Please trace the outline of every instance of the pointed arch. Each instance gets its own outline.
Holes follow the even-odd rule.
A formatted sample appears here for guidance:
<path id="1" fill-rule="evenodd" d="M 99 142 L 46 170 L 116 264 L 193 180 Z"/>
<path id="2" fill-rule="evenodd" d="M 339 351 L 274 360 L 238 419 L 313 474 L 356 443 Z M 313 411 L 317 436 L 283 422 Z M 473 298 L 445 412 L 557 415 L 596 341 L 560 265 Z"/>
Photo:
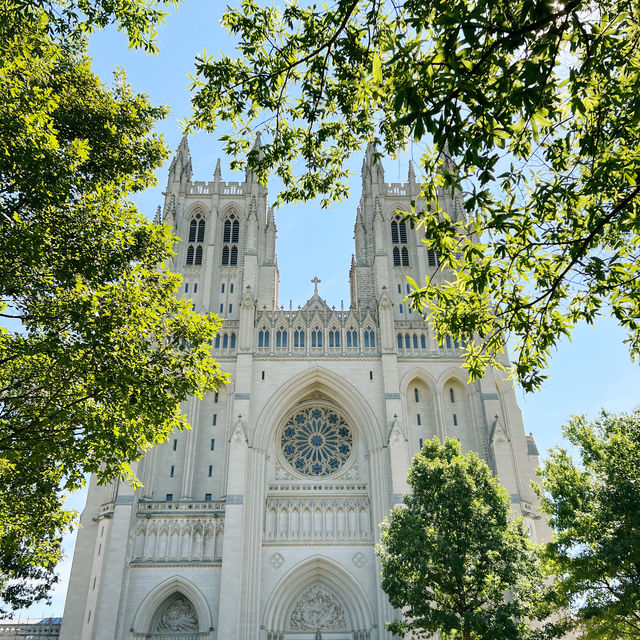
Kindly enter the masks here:
<path id="1" fill-rule="evenodd" d="M 266 451 L 270 441 L 277 429 L 295 408 L 300 401 L 311 394 L 320 393 L 330 398 L 335 405 L 358 430 L 368 451 L 383 446 L 385 434 L 378 416 L 358 390 L 346 379 L 323 367 L 316 366 L 287 381 L 270 397 L 254 424 L 262 426 L 252 433 L 252 447 Z"/>
<path id="2" fill-rule="evenodd" d="M 450 367 L 442 373 L 438 378 L 436 387 L 437 393 L 442 394 L 444 390 L 446 383 L 452 378 L 459 382 L 468 392 L 468 385 L 469 387 L 468 379 L 463 370 L 459 368 Z"/>
<path id="3" fill-rule="evenodd" d="M 346 621 L 350 631 L 359 631 L 370 630 L 374 624 L 372 610 L 366 594 L 361 586 L 348 571 L 327 557 L 317 555 L 296 565 L 281 579 L 274 589 L 264 608 L 262 626 L 267 630 L 280 630 L 289 629 L 292 612 L 300 596 L 309 588 L 319 585 L 335 596 L 342 604 Z"/>
<path id="4" fill-rule="evenodd" d="M 425 369 L 414 367 L 405 374 L 402 378 L 399 386 L 401 395 L 408 396 L 411 392 L 409 386 L 412 381 L 418 379 L 428 386 L 435 394 L 438 388 L 436 379 Z"/>
<path id="5" fill-rule="evenodd" d="M 204 243 L 206 226 L 206 213 L 201 204 L 199 203 L 190 208 L 187 214 L 189 220 L 188 233 L 188 243 L 186 264 L 190 266 L 198 266 L 202 265 L 203 251 L 202 243 Z"/>
<path id="6" fill-rule="evenodd" d="M 134 633 L 143 634 L 148 634 L 155 615 L 158 609 L 171 597 L 179 593 L 189 600 L 197 615 L 199 631 L 203 638 L 212 637 L 212 616 L 205 598 L 201 591 L 191 582 L 180 576 L 173 576 L 158 585 L 147 595 L 138 608 L 135 615 L 132 629 Z"/>
<path id="7" fill-rule="evenodd" d="M 401 267 L 409 266 L 408 237 L 406 223 L 405 219 L 397 213 L 395 213 L 390 223 L 393 264 L 396 267 L 403 266 Z"/>
<path id="8" fill-rule="evenodd" d="M 237 266 L 238 262 L 240 235 L 240 215 L 235 208 L 229 207 L 224 214 L 224 221 L 222 227 L 222 257 L 221 264 L 224 266 Z"/>

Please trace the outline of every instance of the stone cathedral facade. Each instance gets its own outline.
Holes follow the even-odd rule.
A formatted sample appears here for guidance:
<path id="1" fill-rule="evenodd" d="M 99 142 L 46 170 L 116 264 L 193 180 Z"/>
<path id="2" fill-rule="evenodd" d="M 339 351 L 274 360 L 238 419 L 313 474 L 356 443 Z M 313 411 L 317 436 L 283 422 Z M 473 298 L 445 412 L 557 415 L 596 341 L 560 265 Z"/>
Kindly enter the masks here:
<path id="1" fill-rule="evenodd" d="M 137 491 L 121 483 L 99 487 L 92 479 L 78 535 L 61 634 L 63 640 L 202 640 L 379 640 L 391 638 L 384 626 L 394 615 L 380 587 L 374 547 L 380 522 L 407 490 L 406 471 L 424 438 L 458 437 L 464 450 L 475 450 L 490 463 L 510 492 L 513 511 L 524 515 L 534 538 L 544 535 L 542 522 L 535 517 L 530 481 L 539 462 L 535 442 L 524 431 L 512 384 L 492 374 L 470 385 L 461 366 L 459 346 L 450 339 L 440 346 L 423 320 L 405 304 L 408 275 L 418 282 L 437 269 L 437 256 L 423 245 L 419 234 L 393 212 L 408 208 L 420 191 L 411 168 L 406 184 L 385 183 L 383 168 L 369 148 L 362 166 L 362 194 L 355 221 L 355 251 L 349 275 L 351 299 L 349 309 L 332 307 L 320 296 L 316 278 L 314 295 L 298 310 L 279 306 L 275 219 L 264 189 L 249 171 L 244 182 L 223 182 L 218 163 L 212 182 L 193 182 L 188 142 L 182 140 L 170 169 L 162 220 L 180 236 L 174 268 L 183 275 L 182 294 L 193 299 L 196 310 L 215 312 L 227 319 L 211 350 L 233 381 L 222 390 L 184 404 L 192 429 L 175 435 L 145 456 L 136 469 L 145 487 Z M 443 196 L 443 207 L 454 217 L 462 214 L 458 201 Z"/>

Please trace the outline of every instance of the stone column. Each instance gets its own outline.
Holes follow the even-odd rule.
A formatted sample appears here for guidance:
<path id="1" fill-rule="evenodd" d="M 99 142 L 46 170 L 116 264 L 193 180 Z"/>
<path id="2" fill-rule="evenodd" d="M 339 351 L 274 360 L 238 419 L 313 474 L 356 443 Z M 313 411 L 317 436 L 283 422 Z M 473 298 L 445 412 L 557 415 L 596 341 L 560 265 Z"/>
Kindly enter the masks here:
<path id="1" fill-rule="evenodd" d="M 218 637 L 227 640 L 235 640 L 239 638 L 239 629 L 242 622 L 240 615 L 241 584 L 244 572 L 242 551 L 245 545 L 243 537 L 243 524 L 247 454 L 248 443 L 243 423 L 239 418 L 228 444 L 229 455 L 222 563 L 220 584 L 225 586 L 220 592 L 218 623 Z"/>

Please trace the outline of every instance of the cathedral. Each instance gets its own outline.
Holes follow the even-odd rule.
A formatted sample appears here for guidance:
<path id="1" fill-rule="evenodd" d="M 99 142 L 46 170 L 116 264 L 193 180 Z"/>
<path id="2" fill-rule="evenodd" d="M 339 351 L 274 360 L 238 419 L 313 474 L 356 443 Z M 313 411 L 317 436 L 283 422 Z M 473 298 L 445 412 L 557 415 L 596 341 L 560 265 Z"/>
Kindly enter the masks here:
<path id="1" fill-rule="evenodd" d="M 450 338 L 439 344 L 427 323 L 405 301 L 408 275 L 417 282 L 438 273 L 438 256 L 395 211 L 408 209 L 413 200 L 420 209 L 420 187 L 410 166 L 407 183 L 388 183 L 371 147 L 362 164 L 362 195 L 355 217 L 355 249 L 349 274 L 350 307 L 333 307 L 319 294 L 317 277 L 312 297 L 301 308 L 279 306 L 275 219 L 264 188 L 249 170 L 242 182 L 224 182 L 218 162 L 212 182 L 193 181 L 189 147 L 183 138 L 170 167 L 164 205 L 156 220 L 170 225 L 180 239 L 172 268 L 183 276 L 180 294 L 192 300 L 195 310 L 216 313 L 226 319 L 210 350 L 232 382 L 217 392 L 183 404 L 191 426 L 148 453 L 134 469 L 144 486 L 136 491 L 122 482 L 99 487 L 92 478 L 76 544 L 61 633 L 63 640 L 383 640 L 391 637 L 384 624 L 395 616 L 380 587 L 375 548 L 381 520 L 408 490 L 406 471 L 424 439 L 455 437 L 465 451 L 476 450 L 498 475 L 511 496 L 512 510 L 523 516 L 535 541 L 545 535 L 543 522 L 536 517 L 531 482 L 539 459 L 533 436 L 526 436 L 512 384 L 491 371 L 481 380 L 468 385 L 459 343 Z M 443 193 L 441 205 L 454 219 L 464 216 L 460 201 Z"/>

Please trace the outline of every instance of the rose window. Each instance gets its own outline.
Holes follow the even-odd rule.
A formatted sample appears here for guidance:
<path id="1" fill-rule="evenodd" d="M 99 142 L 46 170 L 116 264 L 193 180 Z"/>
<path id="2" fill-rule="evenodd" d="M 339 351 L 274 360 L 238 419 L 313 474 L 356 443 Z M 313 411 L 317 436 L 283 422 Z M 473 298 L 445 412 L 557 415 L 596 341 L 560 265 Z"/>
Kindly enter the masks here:
<path id="1" fill-rule="evenodd" d="M 281 445 L 284 456 L 294 469 L 303 474 L 314 476 L 323 476 L 331 474 L 339 470 L 349 458 L 353 444 L 353 440 L 350 428 L 342 417 L 333 411 L 321 408 L 310 408 L 300 410 L 286 423 L 282 430 Z"/>

